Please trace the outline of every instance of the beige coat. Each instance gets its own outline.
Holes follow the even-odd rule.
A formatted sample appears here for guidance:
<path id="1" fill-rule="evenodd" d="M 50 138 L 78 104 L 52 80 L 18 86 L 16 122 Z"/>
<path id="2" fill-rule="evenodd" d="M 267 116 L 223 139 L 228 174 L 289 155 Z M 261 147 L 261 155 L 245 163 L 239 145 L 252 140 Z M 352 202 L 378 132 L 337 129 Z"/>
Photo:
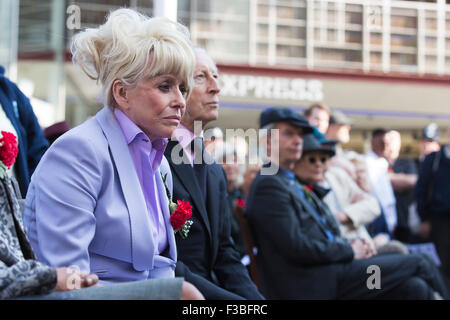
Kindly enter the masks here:
<path id="1" fill-rule="evenodd" d="M 373 222 L 381 213 L 381 210 L 377 200 L 371 195 L 360 189 L 351 177 L 341 168 L 332 166 L 328 170 L 325 175 L 327 181 L 333 192 L 327 194 L 324 200 L 329 207 L 333 214 L 337 214 L 339 211 L 343 211 L 354 222 L 350 225 L 340 225 L 342 236 L 349 239 L 357 237 L 365 239 L 373 245 L 373 241 L 364 225 Z M 355 201 L 356 197 L 362 198 Z"/>

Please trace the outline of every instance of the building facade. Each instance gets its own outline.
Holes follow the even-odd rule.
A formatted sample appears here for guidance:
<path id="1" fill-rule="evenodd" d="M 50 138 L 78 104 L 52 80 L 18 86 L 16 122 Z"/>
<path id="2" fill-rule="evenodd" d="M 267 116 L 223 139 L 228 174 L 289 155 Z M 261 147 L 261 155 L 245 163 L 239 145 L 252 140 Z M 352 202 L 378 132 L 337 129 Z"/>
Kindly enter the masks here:
<path id="1" fill-rule="evenodd" d="M 259 114 L 264 108 L 271 106 L 289 106 L 300 112 L 313 102 L 322 102 L 347 114 L 355 120 L 353 136 L 359 148 L 372 128 L 383 126 L 399 129 L 410 144 L 414 143 L 414 139 L 429 122 L 435 121 L 444 129 L 450 125 L 450 8 L 445 1 L 332 0 L 177 0 L 177 19 L 190 29 L 193 42 L 207 50 L 216 61 L 221 72 L 221 118 L 214 124 L 226 128 L 256 128 Z M 101 108 L 95 98 L 99 88 L 70 64 L 69 46 L 72 35 L 84 28 L 101 24 L 110 10 L 123 6 L 136 8 L 151 16 L 157 1 L 141 0 L 81 0 L 77 1 L 49 0 L 39 1 L 21 0 L 19 8 L 18 49 L 18 82 L 25 79 L 34 84 L 34 97 L 53 105 L 54 114 L 45 123 L 65 118 L 74 126 Z M 42 81 L 43 74 L 47 75 L 47 81 Z"/>

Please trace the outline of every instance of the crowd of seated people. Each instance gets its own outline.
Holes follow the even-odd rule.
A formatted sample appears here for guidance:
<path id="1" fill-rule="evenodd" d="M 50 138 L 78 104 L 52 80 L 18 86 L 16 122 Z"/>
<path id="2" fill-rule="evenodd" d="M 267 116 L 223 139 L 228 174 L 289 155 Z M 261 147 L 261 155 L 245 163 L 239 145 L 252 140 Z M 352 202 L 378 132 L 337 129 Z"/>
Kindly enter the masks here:
<path id="1" fill-rule="evenodd" d="M 263 111 L 260 120 L 261 128 L 274 127 L 279 130 L 278 138 L 274 145 L 268 143 L 269 154 L 274 146 L 278 147 L 278 152 L 270 161 L 280 167 L 276 175 L 258 175 L 252 184 L 247 202 L 247 216 L 258 248 L 257 261 L 262 293 L 269 299 L 433 299 L 448 298 L 447 284 L 431 259 L 422 254 L 408 254 L 402 253 L 378 254 L 368 241 L 362 238 L 345 238 L 340 231 L 339 222 L 322 199 L 327 190 L 316 185 L 316 177 L 323 174 L 325 164 L 335 152 L 327 143 L 322 144 L 314 135 L 315 130 L 308 124 L 304 118 L 288 109 L 274 108 Z M 376 266 L 383 271 L 383 285 L 373 291 L 367 281 L 367 270 L 372 266 Z"/>
<path id="2" fill-rule="evenodd" d="M 188 28 L 164 18 L 150 18 L 132 9 L 119 9 L 110 13 L 104 25 L 81 32 L 74 37 L 71 48 L 74 62 L 91 78 L 100 82 L 104 107 L 94 117 L 73 129 L 64 121 L 42 131 L 26 97 L 3 76 L 0 80 L 9 85 L 8 95 L 1 93 L 0 184 L 0 299 L 202 299 L 213 300 L 320 299 L 448 299 L 448 240 L 445 236 L 449 213 L 442 195 L 448 190 L 439 184 L 448 172 L 449 148 L 443 145 L 441 152 L 425 145 L 437 135 L 433 128 L 424 130 L 424 154 L 419 169 L 416 163 L 400 158 L 401 135 L 398 131 L 380 128 L 373 131 L 371 149 L 366 155 L 343 149 L 349 141 L 352 122 L 344 113 L 316 103 L 305 110 L 304 117 L 288 108 L 268 108 L 260 113 L 259 128 L 264 135 L 266 157 L 253 162 L 244 137 L 227 138 L 221 128 L 215 128 L 208 133 L 207 124 L 219 118 L 219 69 L 205 50 L 191 45 Z M 409 241 L 434 241 L 442 266 L 428 255 L 409 250 Z M 417 203 L 417 231 L 410 227 L 411 209 Z M 380 279 L 370 277 L 368 270 L 374 266 L 381 270 Z M 10 110 L 11 100 L 19 101 L 19 118 Z"/>

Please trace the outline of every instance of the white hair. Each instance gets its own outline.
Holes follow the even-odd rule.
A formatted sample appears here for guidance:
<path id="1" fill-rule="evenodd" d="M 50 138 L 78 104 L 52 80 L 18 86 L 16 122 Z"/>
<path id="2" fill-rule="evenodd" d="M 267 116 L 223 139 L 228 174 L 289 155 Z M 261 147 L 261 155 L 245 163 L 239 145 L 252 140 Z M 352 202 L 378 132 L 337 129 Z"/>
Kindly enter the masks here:
<path id="1" fill-rule="evenodd" d="M 399 131 L 391 129 L 385 134 L 387 135 L 389 140 L 394 140 L 398 143 L 399 142 L 401 142 L 401 135 Z"/>
<path id="2" fill-rule="evenodd" d="M 104 104 L 114 107 L 115 102 L 112 91 L 112 86 L 115 80 L 121 80 L 126 86 L 135 87 L 141 79 L 153 77 L 164 74 L 172 74 L 182 79 L 189 95 L 193 86 L 193 76 L 195 65 L 195 58 L 188 29 L 184 26 L 163 17 L 150 18 L 134 10 L 122 8 L 110 12 L 105 23 L 97 28 L 89 28 L 75 35 L 71 45 L 71 50 L 73 57 L 73 62 L 79 65 L 84 72 L 91 78 L 100 82 L 102 89 L 101 99 Z"/>

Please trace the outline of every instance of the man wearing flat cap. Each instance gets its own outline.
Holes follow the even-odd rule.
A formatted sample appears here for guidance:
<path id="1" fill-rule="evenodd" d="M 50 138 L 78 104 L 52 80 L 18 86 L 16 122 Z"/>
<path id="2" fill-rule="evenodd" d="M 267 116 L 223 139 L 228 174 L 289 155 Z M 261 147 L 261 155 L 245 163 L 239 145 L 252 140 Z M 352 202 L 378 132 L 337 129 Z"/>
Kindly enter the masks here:
<path id="1" fill-rule="evenodd" d="M 361 241 L 356 240 L 351 242 L 341 237 L 337 223 L 326 205 L 312 192 L 307 194 L 293 171 L 296 163 L 301 158 L 304 141 L 303 137 L 308 134 L 313 137 L 313 130 L 304 118 L 287 108 L 269 108 L 260 115 L 260 128 L 268 129 L 267 152 L 272 163 L 264 165 L 276 165 L 279 169 L 271 175 L 261 173 L 257 175 L 250 189 L 247 205 L 247 217 L 258 251 L 256 259 L 262 293 L 269 299 L 360 299 L 383 298 L 387 299 L 397 297 L 417 299 L 432 299 L 435 291 L 445 296 L 446 292 L 435 278 L 429 264 L 423 261 L 421 256 L 409 255 L 387 255 L 370 258 L 370 253 Z M 369 278 L 368 269 L 372 264 L 381 268 L 380 282 L 373 283 Z"/>

